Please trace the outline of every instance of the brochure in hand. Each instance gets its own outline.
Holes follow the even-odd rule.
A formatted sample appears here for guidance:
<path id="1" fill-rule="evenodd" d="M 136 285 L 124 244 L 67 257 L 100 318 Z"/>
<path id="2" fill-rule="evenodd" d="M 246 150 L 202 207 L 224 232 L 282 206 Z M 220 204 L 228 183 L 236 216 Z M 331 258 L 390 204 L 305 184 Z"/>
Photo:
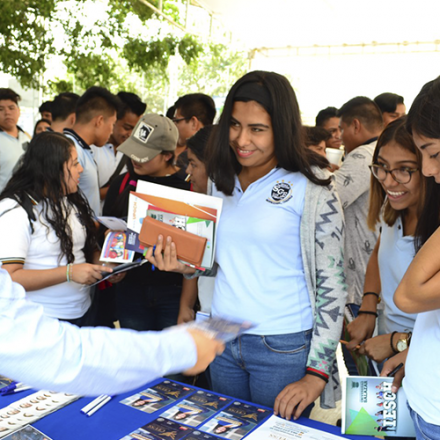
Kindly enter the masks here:
<path id="1" fill-rule="evenodd" d="M 248 322 L 237 322 L 217 317 L 210 317 L 204 320 L 192 321 L 184 325 L 187 327 L 197 329 L 209 334 L 213 338 L 217 339 L 226 343 L 234 339 L 256 325 Z"/>
<path id="2" fill-rule="evenodd" d="M 222 409 L 230 403 L 232 399 L 199 390 L 195 393 L 163 412 L 160 416 L 189 426 L 196 427 L 203 423 L 218 411 Z"/>
<path id="3" fill-rule="evenodd" d="M 158 185 L 143 181 L 138 181 L 137 192 L 130 193 L 127 223 L 127 249 L 142 253 L 145 249 L 139 241 L 139 236 L 144 218 L 148 217 L 148 211 L 161 211 L 166 212 L 174 216 L 184 216 L 186 222 L 185 231 L 200 236 L 207 234 L 207 241 L 201 268 L 210 269 L 214 262 L 216 228 L 220 219 L 223 200 L 219 198 L 193 192 Z"/>
<path id="4" fill-rule="evenodd" d="M 136 394 L 122 400 L 121 403 L 147 413 L 152 413 L 159 410 L 168 405 L 188 395 L 194 391 L 194 389 L 172 381 L 165 380 L 164 381 Z"/>
<path id="5" fill-rule="evenodd" d="M 30 425 L 28 425 L 3 438 L 3 440 L 51 440 L 49 437 Z M 1 425 L 0 427 L 0 433 L 1 431 Z"/>
<path id="6" fill-rule="evenodd" d="M 110 273 L 102 271 L 101 274 L 104 277 L 89 286 L 93 286 L 119 273 L 125 272 L 136 268 L 139 267 L 148 262 L 148 260 L 140 258 L 130 263 L 127 263 L 121 264 L 115 267 L 113 267 L 113 272 Z"/>
<path id="7" fill-rule="evenodd" d="M 346 380 L 346 387 L 343 391 L 342 416 L 342 433 L 360 435 L 373 435 L 396 437 L 415 437 L 414 426 L 407 406 L 407 402 L 403 387 L 396 393 L 391 392 L 393 377 L 380 377 L 348 376 Z"/>
<path id="8" fill-rule="evenodd" d="M 236 401 L 231 405 L 222 411 L 199 428 L 202 431 L 224 438 L 238 440 L 245 436 L 265 419 L 272 414 L 271 410 L 260 408 L 256 406 L 246 404 L 241 402 Z"/>
<path id="9" fill-rule="evenodd" d="M 100 257 L 100 261 L 106 262 L 117 263 L 127 263 L 132 262 L 135 254 L 132 250 L 128 250 L 126 247 L 127 235 L 125 232 L 117 231 L 112 231 L 107 234 L 101 253 Z"/>

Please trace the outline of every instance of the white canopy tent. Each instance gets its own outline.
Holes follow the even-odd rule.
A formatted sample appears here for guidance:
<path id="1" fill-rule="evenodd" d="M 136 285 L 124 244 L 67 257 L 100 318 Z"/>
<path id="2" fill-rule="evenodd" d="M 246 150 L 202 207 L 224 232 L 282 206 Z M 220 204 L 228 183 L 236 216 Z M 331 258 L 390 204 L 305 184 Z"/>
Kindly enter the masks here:
<path id="1" fill-rule="evenodd" d="M 436 0 L 373 0 L 367 1 L 349 0 L 197 0 L 202 5 L 232 33 L 232 41 L 239 41 L 250 53 L 250 69 L 274 70 L 287 76 L 296 90 L 305 122 L 312 125 L 314 116 L 322 108 L 332 105 L 338 107 L 353 96 L 364 95 L 372 98 L 378 94 L 387 91 L 403 95 L 409 105 L 424 83 L 440 74 L 440 27 L 438 21 L 440 14 L 440 2 Z"/>

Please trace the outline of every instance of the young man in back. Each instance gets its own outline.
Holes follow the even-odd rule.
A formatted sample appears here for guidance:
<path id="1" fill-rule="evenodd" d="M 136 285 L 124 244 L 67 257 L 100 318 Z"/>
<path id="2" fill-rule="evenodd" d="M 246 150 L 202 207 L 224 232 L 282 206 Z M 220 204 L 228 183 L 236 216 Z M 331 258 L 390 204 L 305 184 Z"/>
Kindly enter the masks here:
<path id="1" fill-rule="evenodd" d="M 320 111 L 316 117 L 316 121 L 315 123 L 316 127 L 320 127 L 325 129 L 332 135 L 326 142 L 326 147 L 329 148 L 339 149 L 342 144 L 340 127 L 339 126 L 340 119 L 337 108 L 333 107 L 328 107 Z"/>
<path id="2" fill-rule="evenodd" d="M 369 169 L 378 137 L 382 130 L 383 124 L 380 110 L 372 100 L 366 97 L 356 97 L 344 104 L 339 111 L 341 132 L 346 151 L 346 157 L 339 170 L 335 172 L 337 190 L 343 206 L 346 222 L 346 242 L 345 251 L 346 273 L 348 288 L 348 303 L 361 304 L 363 291 L 366 268 L 377 239 L 377 234 L 369 230 L 366 219 L 368 214 L 370 182 L 371 173 Z"/>
<path id="3" fill-rule="evenodd" d="M 216 114 L 216 110 L 214 101 L 210 96 L 200 93 L 195 93 L 182 96 L 174 103 L 175 111 L 173 120 L 177 127 L 179 134 L 175 156 L 178 166 L 185 169 L 188 165 L 188 160 L 185 153 L 187 139 L 191 137 L 205 126 L 212 125 Z"/>
<path id="4" fill-rule="evenodd" d="M 41 116 L 41 119 L 45 119 L 51 122 L 52 122 L 52 110 L 51 105 L 52 107 L 52 101 L 46 101 L 42 103 L 39 108 L 39 112 Z"/>
<path id="5" fill-rule="evenodd" d="M 402 96 L 392 93 L 387 92 L 379 95 L 374 98 L 374 101 L 378 106 L 381 110 L 384 124 L 384 128 L 391 122 L 405 115 L 406 113 L 406 107 L 404 103 L 404 99 Z"/>
<path id="6" fill-rule="evenodd" d="M 113 131 L 113 127 L 116 121 L 116 115 L 120 105 L 120 100 L 114 95 L 106 89 L 101 87 L 90 87 L 78 100 L 75 113 L 76 119 L 73 129 L 64 129 L 64 134 L 74 141 L 78 154 L 78 160 L 84 170 L 80 179 L 79 187 L 89 203 L 93 211 L 96 216 L 100 215 L 100 204 L 98 170 L 90 145 L 95 145 L 100 148 L 105 145 Z"/>
<path id="7" fill-rule="evenodd" d="M 51 126 L 49 131 L 53 131 L 63 133 L 65 128 L 72 129 L 74 125 L 76 117 L 75 112 L 76 104 L 80 96 L 75 93 L 68 92 L 64 92 L 56 96 L 51 105 L 52 117 L 52 121 Z"/>
<path id="8" fill-rule="evenodd" d="M 125 168 L 125 166 L 129 159 L 123 154 L 117 151 L 117 147 L 125 141 L 129 137 L 140 118 L 145 112 L 147 105 L 143 103 L 138 95 L 128 92 L 118 92 L 117 97 L 121 100 L 121 105 L 117 113 L 117 120 L 114 125 L 113 132 L 110 137 L 108 142 L 101 148 L 95 145 L 91 145 L 94 154 L 94 158 L 98 168 L 100 195 L 101 200 L 104 200 L 109 187 L 111 183 Z"/>
<path id="9" fill-rule="evenodd" d="M 30 139 L 30 135 L 26 133 L 17 125 L 20 115 L 20 110 L 18 104 L 21 98 L 18 94 L 11 89 L 7 88 L 0 88 L 0 191 L 2 191 L 12 175 L 15 166 L 22 155 Z"/>

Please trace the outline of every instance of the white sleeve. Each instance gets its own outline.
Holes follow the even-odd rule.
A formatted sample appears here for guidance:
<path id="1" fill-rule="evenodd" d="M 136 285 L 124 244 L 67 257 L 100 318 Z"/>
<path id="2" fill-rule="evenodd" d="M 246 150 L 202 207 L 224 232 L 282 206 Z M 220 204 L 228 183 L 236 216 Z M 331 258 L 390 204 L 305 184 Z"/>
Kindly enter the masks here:
<path id="1" fill-rule="evenodd" d="M 24 288 L 12 281 L 7 272 L 0 268 L 0 374 L 40 389 L 69 392 L 82 395 L 117 394 L 132 390 L 166 374 L 179 372 L 194 366 L 197 360 L 196 346 L 192 338 L 185 330 L 177 328 L 161 332 L 138 332 L 126 329 L 82 328 L 44 316 L 42 307 L 26 300 Z"/>
<path id="2" fill-rule="evenodd" d="M 5 232 L 2 235 L 0 249 L 0 263 L 19 263 L 24 264 L 31 241 L 31 232 L 29 219 L 25 210 L 15 201 L 11 199 L 5 199 L 0 202 L 0 230 Z"/>

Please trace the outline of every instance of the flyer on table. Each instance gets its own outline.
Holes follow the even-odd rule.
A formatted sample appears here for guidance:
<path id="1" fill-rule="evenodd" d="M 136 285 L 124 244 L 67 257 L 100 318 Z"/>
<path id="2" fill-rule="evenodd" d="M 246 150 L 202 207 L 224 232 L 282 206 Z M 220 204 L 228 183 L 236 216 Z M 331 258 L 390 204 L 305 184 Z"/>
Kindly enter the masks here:
<path id="1" fill-rule="evenodd" d="M 251 433 L 245 440 L 266 440 L 270 439 L 277 440 L 295 440 L 299 439 L 304 440 L 342 440 L 342 437 L 331 434 L 312 428 L 304 426 L 294 422 L 288 421 L 279 417 L 272 415 L 269 419 Z"/>
<path id="2" fill-rule="evenodd" d="M 199 428 L 201 430 L 223 438 L 238 440 L 245 436 L 271 414 L 270 410 L 265 409 L 235 401 L 234 403 L 219 413 Z"/>
<path id="3" fill-rule="evenodd" d="M 208 419 L 214 414 L 229 404 L 232 400 L 232 399 L 200 390 L 163 412 L 160 416 L 189 426 L 196 427 L 200 425 Z"/>
<path id="4" fill-rule="evenodd" d="M 171 381 L 166 380 L 147 389 L 126 398 L 119 402 L 121 403 L 147 413 L 152 413 L 159 410 L 181 398 L 186 396 L 195 390 L 191 388 Z"/>
<path id="5" fill-rule="evenodd" d="M 396 437 L 415 437 L 415 433 L 413 423 L 407 405 L 407 400 L 403 388 L 400 388 L 397 393 L 393 393 L 391 389 L 393 377 L 386 377 L 350 376 L 346 378 L 346 388 L 343 395 L 342 432 L 346 434 L 365 435 L 373 435 Z"/>

